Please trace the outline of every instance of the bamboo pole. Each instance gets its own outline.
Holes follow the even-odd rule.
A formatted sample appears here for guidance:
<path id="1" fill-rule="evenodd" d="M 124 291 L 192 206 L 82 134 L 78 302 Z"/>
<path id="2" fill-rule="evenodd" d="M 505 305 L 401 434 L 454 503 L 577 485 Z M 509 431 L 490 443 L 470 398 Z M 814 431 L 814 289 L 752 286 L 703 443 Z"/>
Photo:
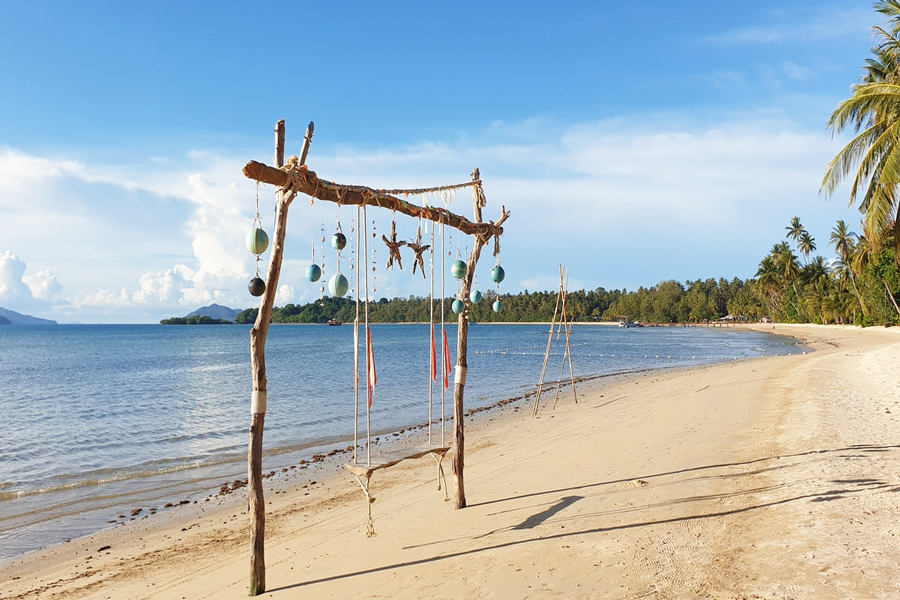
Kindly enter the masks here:
<path id="1" fill-rule="evenodd" d="M 550 325 L 548 335 L 548 341 L 539 382 L 536 390 L 535 401 L 532 412 L 533 417 L 537 415 L 547 368 L 552 345 L 554 329 L 562 295 L 563 267 L 560 263 L 560 286 L 554 313 Z"/>
<path id="2" fill-rule="evenodd" d="M 251 421 L 248 450 L 248 499 L 250 516 L 251 552 L 250 596 L 256 596 L 266 591 L 264 550 L 265 530 L 265 505 L 262 478 L 262 447 L 267 395 L 267 383 L 265 357 L 265 346 L 281 269 L 284 249 L 288 209 L 297 192 L 279 188 L 276 192 L 276 218 L 271 257 L 266 282 L 266 289 L 262 296 L 257 319 L 250 333 L 251 362 L 253 391 L 251 405 Z M 285 122 L 281 119 L 275 126 L 275 163 L 280 166 L 284 164 Z M 313 125 L 310 121 L 304 144 L 304 157 L 312 137 Z"/>

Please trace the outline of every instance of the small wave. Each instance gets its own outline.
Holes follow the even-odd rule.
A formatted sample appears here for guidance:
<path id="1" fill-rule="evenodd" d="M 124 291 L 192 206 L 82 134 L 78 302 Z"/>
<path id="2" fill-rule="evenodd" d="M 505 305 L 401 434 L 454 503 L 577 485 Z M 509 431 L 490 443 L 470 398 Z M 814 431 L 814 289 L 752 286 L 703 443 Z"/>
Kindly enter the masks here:
<path id="1" fill-rule="evenodd" d="M 59 476 L 52 478 L 56 480 L 78 477 L 78 479 L 58 483 L 46 482 L 42 485 L 14 490 L 9 489 L 21 484 L 4 483 L 0 490 L 0 501 L 6 501 L 27 496 L 32 496 L 100 486 L 114 483 L 158 477 L 174 473 L 189 471 L 231 463 L 236 463 L 244 461 L 246 457 L 238 452 L 208 457 L 192 457 L 188 459 L 161 459 L 147 462 L 138 467 L 104 469 L 77 475 Z"/>

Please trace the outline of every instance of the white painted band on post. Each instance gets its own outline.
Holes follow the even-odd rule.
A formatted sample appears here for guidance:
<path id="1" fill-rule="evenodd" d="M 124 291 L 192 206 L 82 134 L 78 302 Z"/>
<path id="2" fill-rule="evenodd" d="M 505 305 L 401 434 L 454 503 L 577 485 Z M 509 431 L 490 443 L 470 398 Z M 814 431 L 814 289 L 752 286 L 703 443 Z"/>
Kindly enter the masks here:
<path id="1" fill-rule="evenodd" d="M 267 395 L 267 391 L 253 391 L 251 395 L 251 414 L 266 413 Z"/>
<path id="2" fill-rule="evenodd" d="M 465 386 L 467 372 L 467 368 L 456 364 L 455 369 L 455 382 L 456 384 Z"/>

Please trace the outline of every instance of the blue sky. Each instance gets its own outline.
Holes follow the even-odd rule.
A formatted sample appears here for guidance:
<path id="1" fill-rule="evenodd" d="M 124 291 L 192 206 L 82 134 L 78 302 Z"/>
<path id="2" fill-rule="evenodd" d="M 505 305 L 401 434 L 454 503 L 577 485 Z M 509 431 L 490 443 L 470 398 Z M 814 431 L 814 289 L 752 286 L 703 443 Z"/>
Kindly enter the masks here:
<path id="1" fill-rule="evenodd" d="M 317 123 L 308 165 L 325 179 L 374 187 L 409 188 L 465 181 L 474 167 L 480 167 L 488 202 L 485 218 L 497 219 L 502 204 L 512 211 L 502 242 L 501 261 L 508 275 L 500 291 L 556 289 L 560 262 L 570 271 L 570 288 L 634 289 L 668 279 L 749 278 L 794 215 L 800 217 L 826 258 L 833 255 L 826 242 L 837 218 L 859 231 L 859 212 L 847 206 L 846 189 L 828 201 L 817 193 L 825 167 L 845 140 L 833 139 L 825 127 L 828 117 L 858 79 L 878 16 L 866 1 L 725 3 L 704 1 L 515 3 L 369 2 L 297 3 L 70 2 L 2 3 L 0 9 L 0 307 L 64 322 L 142 323 L 185 314 L 212 301 L 241 309 L 258 304 L 245 288 L 256 266 L 243 241 L 255 213 L 256 186 L 240 173 L 248 159 L 271 162 L 274 123 L 286 118 L 289 155 L 298 153 L 307 122 Z M 311 302 L 322 292 L 303 278 L 314 234 L 324 223 L 330 237 L 338 217 L 335 206 L 320 207 L 314 221 L 306 199 L 292 205 L 278 304 Z M 407 269 L 387 271 L 385 247 L 377 248 L 376 297 L 428 295 L 428 284 Z M 261 186 L 260 213 L 271 234 L 273 188 Z M 416 221 L 398 216 L 398 237 L 415 238 Z M 370 214 L 380 235 L 390 228 L 391 214 Z M 460 192 L 451 210 L 471 214 L 470 196 Z M 493 259 L 485 255 L 478 274 L 486 286 Z M 466 241 L 448 236 L 449 251 L 466 253 Z M 356 212 L 346 209 L 339 216 L 346 232 Z M 326 254 L 326 272 L 334 271 L 334 254 Z"/>

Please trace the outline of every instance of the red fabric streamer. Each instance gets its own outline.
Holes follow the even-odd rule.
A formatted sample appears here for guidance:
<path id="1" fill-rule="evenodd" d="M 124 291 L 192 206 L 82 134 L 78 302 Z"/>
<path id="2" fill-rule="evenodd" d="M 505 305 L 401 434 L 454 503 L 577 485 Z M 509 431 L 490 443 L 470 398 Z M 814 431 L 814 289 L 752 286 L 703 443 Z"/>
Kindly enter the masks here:
<path id="1" fill-rule="evenodd" d="M 434 333 L 434 322 L 431 325 L 431 333 L 430 356 L 431 374 L 431 378 L 432 382 L 437 382 L 437 368 L 436 347 Z"/>
<path id="2" fill-rule="evenodd" d="M 367 371 L 368 393 L 368 406 L 371 407 L 373 403 L 374 389 L 377 382 L 377 377 L 375 363 L 373 346 L 370 328 L 366 325 L 367 351 Z"/>
<path id="3" fill-rule="evenodd" d="M 443 337 L 443 352 L 444 358 L 443 363 L 443 380 L 445 389 L 449 389 L 449 375 L 451 367 L 448 339 L 447 337 L 446 330 L 442 329 Z"/>

